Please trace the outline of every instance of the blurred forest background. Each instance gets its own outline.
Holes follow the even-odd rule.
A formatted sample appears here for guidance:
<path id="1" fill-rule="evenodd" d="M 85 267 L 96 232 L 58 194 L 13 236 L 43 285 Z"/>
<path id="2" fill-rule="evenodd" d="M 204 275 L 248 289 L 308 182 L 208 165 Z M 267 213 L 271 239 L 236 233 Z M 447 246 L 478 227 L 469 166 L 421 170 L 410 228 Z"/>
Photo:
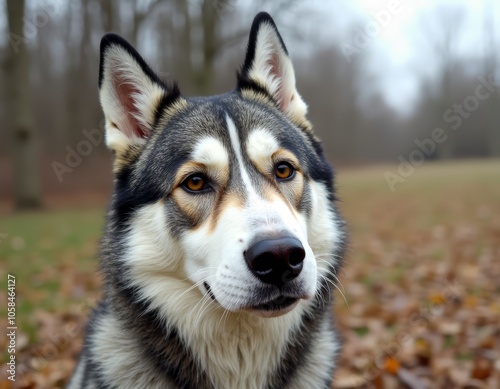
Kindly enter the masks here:
<path id="1" fill-rule="evenodd" d="M 6 364 L 0 368 L 0 389 L 64 388 L 78 357 L 89 311 L 99 299 L 101 280 L 97 267 L 98 242 L 104 223 L 104 211 L 112 187 L 111 156 L 104 146 L 97 85 L 100 40 L 105 32 L 115 31 L 134 44 L 154 70 L 169 82 L 177 80 L 185 96 L 222 93 L 235 87 L 235 71 L 243 60 L 250 25 L 256 12 L 267 11 L 274 17 L 294 63 L 299 91 L 309 105 L 309 115 L 331 161 L 336 165 L 340 208 L 348 222 L 351 242 L 335 306 L 335 320 L 344 342 L 334 389 L 450 389 L 500 389 L 500 95 L 500 3 L 496 0 L 267 0 L 0 0 L 0 327 L 7 328 L 7 273 L 16 277 L 17 382 L 8 381 Z M 7 336 L 0 335 L 0 356 L 7 361 Z M 26 212 L 14 212 L 21 208 L 42 208 Z"/>
<path id="2" fill-rule="evenodd" d="M 16 193 L 18 206 L 37 206 L 41 195 L 109 189 L 109 155 L 101 141 L 84 152 L 85 131 L 102 130 L 102 114 L 98 103 L 97 80 L 100 39 L 105 32 L 115 31 L 134 44 L 156 72 L 168 81 L 177 80 L 184 95 L 206 95 L 228 91 L 235 86 L 235 70 L 242 61 L 250 24 L 254 14 L 261 10 L 268 10 L 275 18 L 294 61 L 299 90 L 310 107 L 310 116 L 331 160 L 338 165 L 366 164 L 376 162 L 399 163 L 418 148 L 418 142 L 431 138 L 435 128 L 443 129 L 447 141 L 424 148 L 426 159 L 500 157 L 500 98 L 497 89 L 500 46 L 500 5 L 493 0 L 472 2 L 458 1 L 376 1 L 360 0 L 316 1 L 279 0 L 275 1 L 201 0 L 123 0 L 16 0 L 1 2 L 0 25 L 0 122 L 2 126 L 0 133 L 0 198 L 11 200 Z M 58 173 L 54 162 L 64 165 L 68 169 Z"/>

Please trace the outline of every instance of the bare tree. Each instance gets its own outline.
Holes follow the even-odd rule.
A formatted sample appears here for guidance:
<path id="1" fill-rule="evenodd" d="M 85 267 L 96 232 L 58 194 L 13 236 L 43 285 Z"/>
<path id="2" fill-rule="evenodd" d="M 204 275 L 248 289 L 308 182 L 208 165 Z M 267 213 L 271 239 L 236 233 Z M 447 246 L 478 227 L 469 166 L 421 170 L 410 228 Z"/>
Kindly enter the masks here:
<path id="1" fill-rule="evenodd" d="M 5 64 L 5 72 L 8 76 L 5 83 L 6 95 L 10 97 L 10 110 L 12 118 L 13 149 L 15 165 L 15 195 L 16 207 L 20 209 L 37 208 L 41 206 L 41 194 L 39 184 L 36 153 L 30 97 L 29 59 L 24 37 L 24 16 L 25 4 L 24 0 L 7 0 L 7 9 L 9 36 L 10 45 Z"/>
<path id="2" fill-rule="evenodd" d="M 455 43 L 458 41 L 458 36 L 464 15 L 464 9 L 456 6 L 439 6 L 433 13 L 430 18 L 424 18 L 425 24 L 421 30 L 424 32 L 427 42 L 431 43 L 431 52 L 432 56 L 437 62 L 437 79 L 435 92 L 437 101 L 433 115 L 436 119 L 435 126 L 441 126 L 443 122 L 443 114 L 449 109 L 451 102 L 451 88 L 452 84 L 451 79 L 455 69 L 456 61 L 454 54 Z M 448 139 L 440 145 L 437 151 L 438 157 L 442 159 L 449 159 L 455 156 L 454 137 L 448 137 Z"/>
<path id="3" fill-rule="evenodd" d="M 112 0 L 101 0 L 100 4 L 102 12 L 103 26 L 103 30 L 106 32 L 111 32 L 120 33 L 120 18 L 119 20 L 120 12 L 120 3 Z"/>
<path id="4" fill-rule="evenodd" d="M 494 8 L 493 2 L 490 0 L 485 6 L 485 14 L 484 19 L 486 48 L 485 53 L 485 75 L 495 78 L 496 76 L 498 63 L 497 58 L 497 43 L 495 37 L 495 31 Z M 499 99 L 497 94 L 492 94 L 487 108 L 488 112 L 486 124 L 489 131 L 488 152 L 489 156 L 496 157 L 500 157 L 500 116 L 498 113 L 498 107 Z"/>
<path id="5" fill-rule="evenodd" d="M 178 0 L 174 11 L 182 17 L 183 23 L 178 34 L 182 36 L 181 43 L 182 49 L 178 51 L 176 55 L 182 55 L 183 72 L 190 72 L 189 76 L 195 83 L 194 93 L 205 95 L 213 93 L 214 87 L 213 83 L 216 78 L 215 63 L 230 47 L 243 41 L 248 37 L 249 25 L 241 25 L 231 31 L 227 28 L 226 24 L 231 24 L 236 8 L 233 0 L 198 0 L 190 2 L 183 0 Z M 286 10 L 287 15 L 295 9 L 299 3 L 294 0 L 282 0 L 273 2 L 272 7 L 281 12 L 274 12 L 278 23 Z M 260 0 L 255 2 L 253 12 L 257 12 L 263 5 L 264 1 Z M 193 61 L 193 53 L 200 54 L 199 61 Z M 192 31 L 200 32 L 197 37 Z M 157 2 L 152 2 L 152 7 Z"/>

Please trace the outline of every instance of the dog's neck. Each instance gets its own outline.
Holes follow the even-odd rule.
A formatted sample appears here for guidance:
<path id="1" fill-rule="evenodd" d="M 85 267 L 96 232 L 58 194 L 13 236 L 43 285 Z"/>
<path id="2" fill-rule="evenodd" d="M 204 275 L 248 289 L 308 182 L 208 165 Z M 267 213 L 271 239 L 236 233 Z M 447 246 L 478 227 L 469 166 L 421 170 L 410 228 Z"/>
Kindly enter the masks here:
<path id="1" fill-rule="evenodd" d="M 299 329 L 303 322 L 304 311 L 313 306 L 311 301 L 302 300 L 294 310 L 282 316 L 273 318 L 264 318 L 248 312 L 229 312 L 194 288 L 186 292 L 186 280 L 176 279 L 168 279 L 171 294 L 168 299 L 153 299 L 132 304 L 138 311 L 131 330 L 139 336 L 147 329 L 149 339 L 154 339 L 154 343 L 145 345 L 155 355 L 162 355 L 168 361 L 172 354 L 178 356 L 178 344 L 187 345 L 179 370 L 185 369 L 189 366 L 200 366 L 197 370 L 205 372 L 205 377 L 191 377 L 197 388 L 213 387 L 236 388 L 263 388 L 274 372 L 281 368 L 281 363 L 288 358 L 289 346 L 288 342 L 292 337 L 291 332 Z M 119 303 L 128 305 L 130 311 L 130 296 L 123 289 L 111 291 L 114 307 Z M 213 382 L 201 385 L 209 377 Z"/>
<path id="2" fill-rule="evenodd" d="M 285 354 L 287 343 L 291 337 L 290 332 L 296 330 L 301 323 L 300 318 L 307 303 L 303 302 L 290 313 L 276 318 L 263 318 L 247 312 L 229 312 L 219 306 L 214 302 L 205 300 L 201 303 L 196 303 L 195 296 L 179 302 L 177 312 L 170 316 L 177 318 L 175 325 L 180 335 L 188 344 L 199 362 L 217 382 L 213 382 L 215 387 L 236 388 L 261 388 L 275 370 Z M 192 314 L 186 314 L 185 307 L 189 305 L 193 308 Z M 196 290 L 193 295 L 200 292 Z"/>

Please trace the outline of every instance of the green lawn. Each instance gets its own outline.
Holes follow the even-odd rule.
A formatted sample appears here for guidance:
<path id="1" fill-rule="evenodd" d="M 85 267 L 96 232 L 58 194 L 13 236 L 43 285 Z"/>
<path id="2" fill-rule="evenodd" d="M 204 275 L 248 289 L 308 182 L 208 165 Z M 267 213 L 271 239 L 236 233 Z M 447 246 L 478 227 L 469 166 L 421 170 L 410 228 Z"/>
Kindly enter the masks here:
<path id="1" fill-rule="evenodd" d="M 2 285 L 1 293 L 6 292 L 7 274 L 16 276 L 17 312 L 17 321 L 20 328 L 28 334 L 31 342 L 36 341 L 36 321 L 32 314 L 39 309 L 53 312 L 66 310 L 70 305 L 83 301 L 88 293 L 93 293 L 98 279 L 93 275 L 96 271 L 96 256 L 98 247 L 97 243 L 103 227 L 104 208 L 96 210 L 80 210 L 11 214 L 0 218 L 0 249 Z M 2 304 L 1 319 L 5 318 L 5 308 Z"/>

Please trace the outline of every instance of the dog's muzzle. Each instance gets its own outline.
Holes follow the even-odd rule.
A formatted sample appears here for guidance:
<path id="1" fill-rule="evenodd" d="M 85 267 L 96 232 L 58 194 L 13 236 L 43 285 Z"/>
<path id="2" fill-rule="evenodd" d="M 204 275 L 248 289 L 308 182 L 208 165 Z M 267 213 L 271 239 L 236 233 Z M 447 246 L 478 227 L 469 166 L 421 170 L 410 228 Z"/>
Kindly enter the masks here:
<path id="1" fill-rule="evenodd" d="M 291 237 L 282 237 L 280 238 L 259 240 L 248 248 L 244 253 L 244 257 L 249 268 L 254 275 L 264 283 L 274 285 L 280 288 L 297 277 L 301 273 L 305 256 L 305 251 L 301 243 L 298 239 Z"/>

